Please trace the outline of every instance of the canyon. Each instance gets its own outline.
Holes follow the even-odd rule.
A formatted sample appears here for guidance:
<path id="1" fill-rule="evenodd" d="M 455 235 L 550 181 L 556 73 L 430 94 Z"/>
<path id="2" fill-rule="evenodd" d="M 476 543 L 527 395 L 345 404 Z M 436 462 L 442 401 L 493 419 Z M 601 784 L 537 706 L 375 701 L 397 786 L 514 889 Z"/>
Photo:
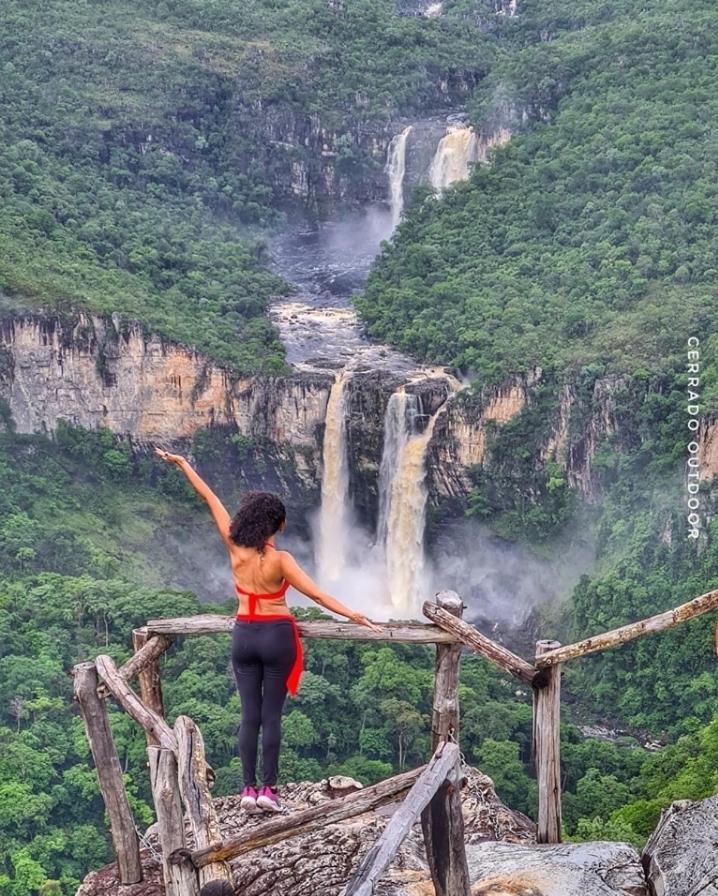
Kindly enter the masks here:
<path id="1" fill-rule="evenodd" d="M 643 388 L 616 374 L 596 378 L 588 395 L 573 382 L 552 383 L 539 367 L 477 390 L 446 368 L 423 367 L 394 349 L 368 341 L 351 305 L 381 244 L 400 223 L 404 206 L 418 183 L 429 183 L 438 195 L 490 158 L 489 151 L 511 138 L 506 115 L 491 132 L 476 132 L 459 112 L 444 119 L 427 119 L 402 126 L 386 144 L 384 201 L 340 211 L 323 224 L 309 217 L 293 222 L 271 244 L 275 270 L 294 286 L 291 296 L 275 300 L 269 311 L 284 343 L 291 372 L 284 376 L 239 375 L 193 348 L 147 330 L 140 322 L 81 312 L 60 315 L 35 311 L 6 315 L 0 322 L 0 397 L 17 432 L 54 434 L 61 419 L 89 430 L 105 426 L 143 452 L 155 443 L 188 451 L 196 434 L 209 428 L 221 431 L 262 453 L 262 465 L 252 473 L 252 486 L 286 491 L 308 522 L 304 532 L 312 541 L 317 576 L 329 587 L 358 570 L 361 586 L 383 593 L 382 603 L 403 616 L 416 614 L 427 587 L 427 549 L 441 540 L 442 528 L 460 523 L 473 488 L 472 471 L 484 467 L 490 476 L 500 459 L 492 456 L 492 436 L 535 404 L 542 389 L 555 395 L 531 462 L 536 471 L 553 462 L 564 471 L 568 485 L 590 503 L 600 497 L 600 483 L 591 466 L 597 449 L 608 440 L 619 450 L 636 442 L 628 406 L 635 408 Z M 718 419 L 705 417 L 698 433 L 700 477 L 705 482 L 718 474 Z"/>

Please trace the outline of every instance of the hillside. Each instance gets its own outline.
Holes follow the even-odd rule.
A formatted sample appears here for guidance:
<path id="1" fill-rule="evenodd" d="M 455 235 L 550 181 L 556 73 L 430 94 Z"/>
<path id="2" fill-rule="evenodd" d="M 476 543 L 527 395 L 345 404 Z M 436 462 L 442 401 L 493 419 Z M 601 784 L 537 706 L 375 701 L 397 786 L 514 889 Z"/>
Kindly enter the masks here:
<path id="1" fill-rule="evenodd" d="M 356 511 L 362 564 L 340 583 L 352 595 L 375 585 L 360 576 L 381 507 L 381 475 L 391 399 L 399 393 L 419 436 L 433 426 L 425 528 L 412 538 L 445 576 L 467 573 L 465 599 L 478 619 L 492 623 L 496 589 L 507 640 L 528 657 L 537 631 L 566 643 L 663 610 L 718 586 L 716 200 L 717 10 L 707 2 L 576 0 L 502 0 L 445 0 L 441 16 L 424 18 L 425 2 L 381 0 L 163 0 L 68 4 L 9 1 L 3 7 L 0 148 L 0 333 L 0 411 L 0 896 L 72 896 L 83 876 L 111 859 L 102 804 L 67 672 L 74 663 L 108 652 L 119 662 L 129 657 L 131 629 L 153 616 L 234 611 L 227 560 L 203 506 L 172 471 L 148 455 L 148 441 L 165 440 L 190 456 L 230 508 L 246 487 L 279 489 L 291 505 L 290 546 L 308 559 L 322 492 L 333 369 L 289 374 L 283 345 L 266 312 L 271 299 L 291 288 L 269 268 L 270 241 L 296 212 L 340 217 L 342 207 L 387 203 L 387 154 L 393 138 L 414 122 L 466 113 L 482 136 L 510 124 L 511 140 L 441 198 L 418 186 L 357 303 L 369 333 L 421 360 L 452 366 L 466 388 L 447 401 L 446 377 L 406 385 L 400 375 L 367 369 L 348 382 L 343 407 L 346 501 Z M 671 799 L 708 797 L 718 789 L 718 687 L 711 617 L 573 664 L 566 670 L 561 744 L 566 838 L 626 840 L 641 848 Z M 422 646 L 312 642 L 300 696 L 285 713 L 281 784 L 345 773 L 368 783 L 427 760 L 434 656 Z M 506 806 L 536 816 L 536 783 L 531 763 L 531 696 L 473 655 L 461 661 L 461 744 L 468 760 L 490 776 Z M 162 660 L 168 718 L 188 713 L 202 727 L 220 798 L 238 792 L 237 728 L 240 711 L 223 636 L 189 639 Z M 687 538 L 687 337 L 700 340 L 701 445 L 706 461 L 700 487 L 700 538 Z M 143 736 L 114 708 L 112 725 L 139 827 L 153 821 Z M 565 601 L 536 606 L 517 632 L 506 623 L 539 592 L 532 572 L 574 563 L 576 543 L 593 559 Z M 353 231 L 336 252 L 350 254 L 365 234 Z M 103 325 L 89 326 L 82 310 L 104 315 Z M 342 257 L 328 273 L 342 281 Z"/>
<path id="2" fill-rule="evenodd" d="M 136 4 L 114 0 L 110 4 L 7 3 L 0 38 L 3 73 L 0 97 L 5 112 L 0 133 L 0 190 L 5 211 L 0 227 L 0 309 L 30 306 L 120 313 L 187 344 L 194 345 L 241 371 L 282 372 L 284 351 L 265 315 L 268 298 L 287 289 L 280 279 L 268 273 L 261 230 L 281 218 L 280 206 L 294 196 L 293 177 L 311 183 L 313 201 L 334 196 L 367 197 L 363 182 L 378 175 L 383 192 L 383 150 L 370 150 L 392 118 L 418 108 L 448 106 L 471 88 L 485 71 L 492 52 L 476 27 L 451 18 L 426 28 L 416 19 L 401 17 L 381 0 L 361 0 L 338 17 L 323 0 L 276 4 L 267 2 Z"/>

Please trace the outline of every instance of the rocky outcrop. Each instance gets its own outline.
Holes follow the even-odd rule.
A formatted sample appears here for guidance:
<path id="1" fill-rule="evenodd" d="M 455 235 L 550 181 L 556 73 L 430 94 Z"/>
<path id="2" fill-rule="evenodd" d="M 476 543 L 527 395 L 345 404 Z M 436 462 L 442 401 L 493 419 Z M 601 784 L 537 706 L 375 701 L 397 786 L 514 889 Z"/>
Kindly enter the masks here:
<path id="1" fill-rule="evenodd" d="M 395 808 L 397 802 L 342 823 L 330 825 L 316 833 L 299 836 L 257 851 L 231 862 L 235 891 L 240 896 L 337 896 L 366 852 L 380 835 Z M 461 796 L 468 845 L 481 843 L 487 840 L 526 844 L 534 842 L 534 825 L 528 818 L 505 807 L 497 797 L 491 779 L 472 768 Z M 87 875 L 76 896 L 119 896 L 121 890 L 123 896 L 160 896 L 163 891 L 155 828 L 149 828 L 141 856 L 145 878 L 142 883 L 128 887 L 119 887 L 115 863 Z M 376 890 L 377 896 L 418 896 L 432 891 L 427 869 L 420 825 L 417 823 Z M 288 784 L 283 790 L 283 800 L 289 812 L 328 802 L 346 792 L 346 787 L 338 790 L 329 779 L 317 783 Z M 262 817 L 245 815 L 239 808 L 239 795 L 215 799 L 222 837 L 226 837 L 260 824 Z"/>
<path id="2" fill-rule="evenodd" d="M 540 846 L 531 846 L 489 842 L 467 847 L 467 856 L 472 884 L 472 896 L 620 896 L 649 896 L 638 853 L 629 844 L 613 842 L 594 842 Z"/>
<path id="3" fill-rule="evenodd" d="M 698 458 L 699 466 L 699 476 L 701 481 L 709 481 L 718 475 L 718 416 L 713 414 L 703 418 L 696 434 L 696 440 L 699 446 Z"/>
<path id="4" fill-rule="evenodd" d="M 718 794 L 700 801 L 678 800 L 662 813 L 660 822 L 644 848 L 642 859 L 651 890 L 652 896 L 718 896 L 718 852 L 715 847 L 718 842 Z"/>

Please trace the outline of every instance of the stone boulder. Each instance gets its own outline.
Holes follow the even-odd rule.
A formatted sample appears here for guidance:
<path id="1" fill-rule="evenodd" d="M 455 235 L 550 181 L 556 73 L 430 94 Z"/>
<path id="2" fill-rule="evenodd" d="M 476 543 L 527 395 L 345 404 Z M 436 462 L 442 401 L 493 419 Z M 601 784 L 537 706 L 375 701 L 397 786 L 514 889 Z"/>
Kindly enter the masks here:
<path id="1" fill-rule="evenodd" d="M 718 794 L 700 801 L 679 800 L 663 811 L 658 825 L 643 850 L 642 859 L 653 896 L 718 896 Z"/>
<path id="2" fill-rule="evenodd" d="M 500 842 L 486 842 L 467 846 L 467 857 L 472 885 L 471 896 L 620 896 L 649 896 L 638 853 L 629 844 L 599 841 L 576 844 L 544 845 L 529 845 Z M 413 891 L 410 896 L 429 896 L 432 891 Z"/>
<path id="3" fill-rule="evenodd" d="M 313 834 L 302 835 L 240 857 L 230 863 L 236 893 L 247 896 L 338 896 L 366 852 L 380 835 L 392 813 L 400 803 L 396 802 L 341 823 L 330 825 Z M 535 841 L 535 825 L 527 817 L 504 806 L 495 793 L 491 779 L 471 768 L 461 795 L 467 844 L 499 840 L 509 843 L 530 843 Z M 75 896 L 162 896 L 164 892 L 156 832 L 153 825 L 145 834 L 141 856 L 144 880 L 136 885 L 120 887 L 115 863 L 88 874 Z M 376 896 L 405 896 L 431 892 L 420 824 L 416 824 L 376 890 Z M 285 811 L 290 812 L 329 802 L 355 790 L 360 785 L 350 778 L 334 777 L 315 783 L 288 784 L 281 789 Z M 241 811 L 239 794 L 215 799 L 222 837 L 226 838 L 262 823 L 266 816 L 249 816 Z"/>

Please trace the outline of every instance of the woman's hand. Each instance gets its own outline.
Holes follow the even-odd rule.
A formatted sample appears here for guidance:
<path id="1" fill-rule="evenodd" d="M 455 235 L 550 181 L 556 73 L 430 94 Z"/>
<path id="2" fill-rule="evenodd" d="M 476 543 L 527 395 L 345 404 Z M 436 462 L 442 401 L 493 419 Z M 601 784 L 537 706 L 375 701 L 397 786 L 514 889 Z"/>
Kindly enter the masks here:
<path id="1" fill-rule="evenodd" d="M 363 625 L 380 634 L 384 633 L 384 629 L 381 627 L 373 623 L 365 616 L 358 612 L 356 612 L 351 615 L 351 620 L 358 624 Z"/>
<path id="2" fill-rule="evenodd" d="M 174 463 L 178 465 L 186 459 L 183 456 L 170 453 L 162 449 L 155 447 L 155 454 L 164 460 L 170 463 Z"/>

